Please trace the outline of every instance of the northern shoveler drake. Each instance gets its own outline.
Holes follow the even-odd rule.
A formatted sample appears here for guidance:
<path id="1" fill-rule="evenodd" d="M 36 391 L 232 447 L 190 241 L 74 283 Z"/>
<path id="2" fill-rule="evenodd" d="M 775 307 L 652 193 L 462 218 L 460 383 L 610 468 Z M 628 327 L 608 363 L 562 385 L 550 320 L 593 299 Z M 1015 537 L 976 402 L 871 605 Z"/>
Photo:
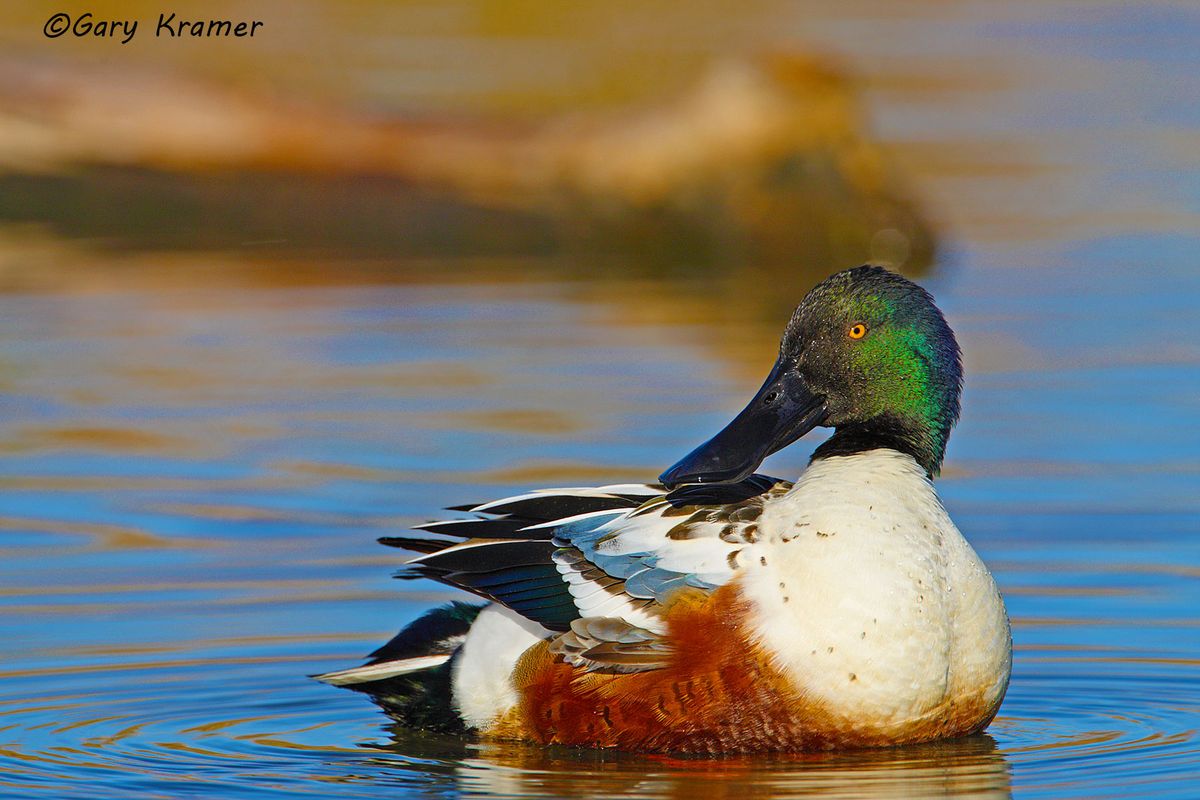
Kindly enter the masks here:
<path id="1" fill-rule="evenodd" d="M 960 405 L 961 365 L 957 340 L 928 293 L 911 281 L 879 267 L 865 266 L 834 274 L 809 292 L 786 326 L 777 362 L 751 402 L 727 427 L 662 474 L 659 483 L 544 490 L 456 509 L 473 517 L 419 526 L 424 534 L 383 538 L 382 543 L 424 553 L 408 563 L 403 576 L 432 578 L 489 600 L 484 606 L 455 603 L 420 617 L 358 667 L 317 677 L 368 693 L 404 725 L 470 733 L 492 738 L 645 751 L 711 753 L 790 751 L 913 743 L 980 732 L 994 717 L 1006 692 L 1011 669 L 1011 628 L 991 574 L 948 516 L 933 486 Z M 819 425 L 835 429 L 795 483 L 753 473 L 763 459 Z"/>

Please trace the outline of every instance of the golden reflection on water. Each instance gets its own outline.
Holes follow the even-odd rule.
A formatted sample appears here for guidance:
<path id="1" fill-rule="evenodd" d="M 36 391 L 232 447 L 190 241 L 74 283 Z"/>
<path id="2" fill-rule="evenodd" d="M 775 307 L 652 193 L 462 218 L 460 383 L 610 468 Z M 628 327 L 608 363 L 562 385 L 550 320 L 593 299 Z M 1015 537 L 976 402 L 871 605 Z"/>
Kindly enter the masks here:
<path id="1" fill-rule="evenodd" d="M 536 748 L 517 744 L 486 743 L 441 753 L 427 742 L 418 743 L 410 733 L 396 731 L 395 751 L 411 756 L 453 758 L 455 787 L 468 796 L 501 797 L 659 798 L 668 799 L 783 798 L 805 796 L 860 798 L 1011 797 L 1009 767 L 991 737 L 985 734 L 964 739 L 921 746 L 845 753 L 763 757 L 678 758 Z"/>

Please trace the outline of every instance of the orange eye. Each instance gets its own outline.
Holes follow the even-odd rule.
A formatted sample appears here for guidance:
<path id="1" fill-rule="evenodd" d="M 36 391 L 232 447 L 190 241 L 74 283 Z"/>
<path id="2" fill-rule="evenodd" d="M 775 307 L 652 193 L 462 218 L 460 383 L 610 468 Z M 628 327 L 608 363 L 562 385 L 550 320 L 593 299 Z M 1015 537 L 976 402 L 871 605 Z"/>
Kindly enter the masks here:
<path id="1" fill-rule="evenodd" d="M 867 331 L 866 325 L 862 323 L 857 323 L 850 328 L 848 333 L 851 338 L 857 340 L 863 338 Z"/>

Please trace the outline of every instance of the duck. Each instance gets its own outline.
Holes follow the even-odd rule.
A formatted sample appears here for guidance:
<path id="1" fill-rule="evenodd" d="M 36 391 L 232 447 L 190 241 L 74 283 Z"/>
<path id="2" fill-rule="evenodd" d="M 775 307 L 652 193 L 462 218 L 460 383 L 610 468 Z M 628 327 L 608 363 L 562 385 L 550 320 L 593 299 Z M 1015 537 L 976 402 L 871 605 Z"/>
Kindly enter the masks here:
<path id="1" fill-rule="evenodd" d="M 327 683 L 367 693 L 403 727 L 490 739 L 655 753 L 708 754 L 815 751 L 918 743 L 979 733 L 995 718 L 1007 690 L 1011 671 L 1011 631 L 1003 599 L 987 567 L 951 520 L 934 487 L 960 407 L 963 365 L 956 337 L 928 291 L 884 267 L 866 265 L 834 273 L 809 291 L 785 325 L 777 360 L 755 395 L 727 426 L 661 474 L 657 482 L 540 490 L 451 510 L 465 516 L 417 526 L 416 534 L 384 537 L 379 542 L 421 554 L 407 562 L 399 577 L 431 579 L 476 595 L 483 603 L 454 602 L 420 616 L 359 666 L 314 676 Z M 794 482 L 755 473 L 763 460 L 819 426 L 833 429 Z"/>

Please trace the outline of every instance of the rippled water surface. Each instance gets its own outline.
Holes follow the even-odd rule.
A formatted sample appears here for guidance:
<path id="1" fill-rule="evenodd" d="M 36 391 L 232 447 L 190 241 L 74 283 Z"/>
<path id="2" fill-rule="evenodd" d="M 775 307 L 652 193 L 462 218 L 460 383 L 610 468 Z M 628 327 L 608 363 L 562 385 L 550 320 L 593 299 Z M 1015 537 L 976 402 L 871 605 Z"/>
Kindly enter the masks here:
<path id="1" fill-rule="evenodd" d="M 1182 97 L 1198 97 L 1197 18 L 1183 6 L 1097 9 L 1081 20 L 1072 7 L 1017 5 L 1002 22 L 916 4 L 912 20 L 859 15 L 853 2 L 839 12 L 779 25 L 853 58 L 868 82 L 871 116 L 950 235 L 940 263 L 923 278 L 957 330 L 968 360 L 964 410 L 939 487 L 952 516 L 995 572 L 1014 622 L 1015 662 L 1010 694 L 989 733 L 968 740 L 859 754 L 694 760 L 472 744 L 398 732 L 362 697 L 311 682 L 307 675 L 352 664 L 425 608 L 457 596 L 434 584 L 391 581 L 398 557 L 373 539 L 437 515 L 438 508 L 540 486 L 650 478 L 713 431 L 748 397 L 771 360 L 782 318 L 740 319 L 736 293 L 687 279 L 642 278 L 637 264 L 598 265 L 593 279 L 558 280 L 555 262 L 294 265 L 219 254 L 125 256 L 6 230 L 0 240 L 4 270 L 45 269 L 42 288 L 0 296 L 0 797 L 359 797 L 403 796 L 608 797 L 1193 797 L 1200 793 L 1200 292 L 1197 159 L 1200 119 Z M 767 462 L 772 474 L 797 475 L 815 440 L 811 437 Z M 937 35 L 901 36 L 916 24 Z"/>

